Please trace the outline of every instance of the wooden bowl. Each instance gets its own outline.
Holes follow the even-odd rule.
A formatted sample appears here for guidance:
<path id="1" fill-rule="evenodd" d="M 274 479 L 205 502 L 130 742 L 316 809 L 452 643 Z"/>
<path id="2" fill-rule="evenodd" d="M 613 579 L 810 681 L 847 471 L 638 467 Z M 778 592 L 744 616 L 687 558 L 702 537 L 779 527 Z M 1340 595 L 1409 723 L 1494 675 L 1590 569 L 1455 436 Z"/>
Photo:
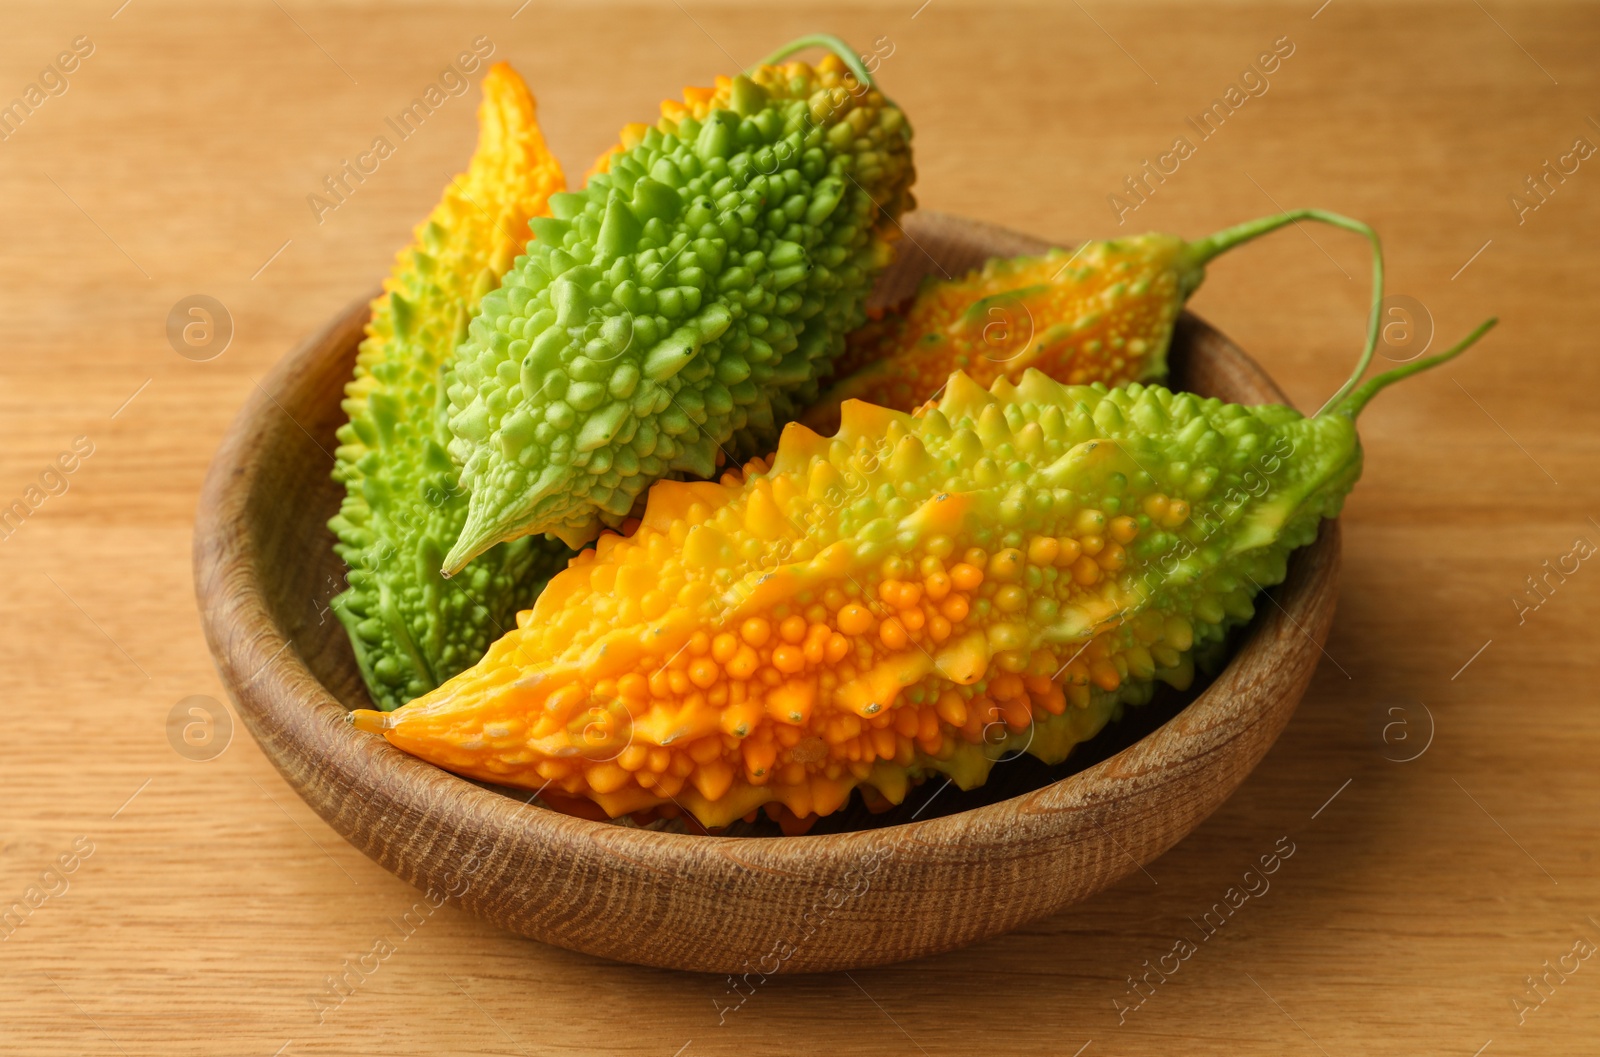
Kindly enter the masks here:
<path id="1" fill-rule="evenodd" d="M 224 682 L 248 728 L 289 783 L 341 836 L 402 879 L 517 933 L 602 957 L 655 966 L 720 973 L 811 972 L 869 966 L 940 952 L 1004 932 L 1099 892 L 1184 838 L 1235 790 L 1280 734 L 1312 676 L 1335 608 L 1339 536 L 1334 522 L 1292 560 L 1288 579 L 1261 602 L 1225 670 L 1193 698 L 1139 708 L 1054 770 L 1029 759 L 1003 765 L 984 789 L 965 794 L 931 781 L 898 810 L 877 817 L 858 810 L 823 820 L 835 831 L 798 836 L 707 836 L 652 831 L 572 818 L 444 772 L 350 726 L 346 712 L 369 704 L 345 636 L 325 605 L 343 574 L 326 526 L 343 490 L 328 479 L 342 393 L 367 316 L 365 299 L 344 311 L 282 361 L 239 415 L 215 457 L 200 500 L 194 553 L 197 594 L 209 643 Z M 903 297 L 925 273 L 959 274 L 989 257 L 1041 251 L 1039 240 L 958 218 L 918 212 L 908 218 L 899 261 L 880 289 L 881 298 Z M 1173 385 L 1246 403 L 1281 402 L 1286 398 L 1256 365 L 1217 331 L 1186 313 L 1172 348 Z"/>

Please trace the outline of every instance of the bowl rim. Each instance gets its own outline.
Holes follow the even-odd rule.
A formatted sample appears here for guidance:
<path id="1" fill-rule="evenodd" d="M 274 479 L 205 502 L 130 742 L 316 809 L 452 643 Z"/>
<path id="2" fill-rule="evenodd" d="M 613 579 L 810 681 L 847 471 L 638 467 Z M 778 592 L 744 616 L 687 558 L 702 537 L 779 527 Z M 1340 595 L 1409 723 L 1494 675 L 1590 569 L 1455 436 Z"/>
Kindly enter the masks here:
<path id="1" fill-rule="evenodd" d="M 701 879 L 709 890 L 737 888 L 750 871 L 818 881 L 865 863 L 938 860 L 991 848 L 1000 834 L 1028 842 L 1011 855 L 1041 854 L 1052 841 L 1083 841 L 1085 819 L 1103 833 L 1117 805 L 1145 805 L 1201 753 L 1224 768 L 1210 795 L 1184 805 L 1177 832 L 1141 823 L 1120 847 L 1125 864 L 1105 863 L 1091 889 L 983 930 L 959 942 L 969 942 L 1039 917 L 1109 885 L 1165 851 L 1226 800 L 1276 739 L 1309 680 L 1333 613 L 1340 539 L 1336 521 L 1324 522 L 1316 542 L 1296 553 L 1272 610 L 1263 610 L 1215 680 L 1177 715 L 1115 754 L 1081 771 L 1005 800 L 941 816 L 840 833 L 760 838 L 664 832 L 586 820 L 531 806 L 417 759 L 348 723 L 348 710 L 311 670 L 267 598 L 248 504 L 270 468 L 263 455 L 293 419 L 291 398 L 329 374 L 329 349 L 349 349 L 360 340 L 370 297 L 346 307 L 280 361 L 253 391 L 219 446 L 199 497 L 193 551 L 195 587 L 206 636 L 223 682 L 245 723 L 284 778 L 338 832 L 377 862 L 421 888 L 438 888 L 486 855 L 499 859 L 498 876 L 535 866 L 593 866 L 598 857 L 639 864 L 634 872 L 653 878 Z M 517 932 L 620 960 L 722 971 L 722 961 L 708 966 L 631 950 L 626 939 L 602 941 L 568 934 L 548 914 L 510 909 L 475 883 L 447 897 Z M 1289 402 L 1262 369 L 1205 321 L 1185 311 L 1179 325 L 1193 341 L 1208 340 L 1238 359 L 1232 366 L 1273 399 Z M 1301 643 L 1288 664 L 1279 656 L 1301 636 L 1312 649 L 1308 668 Z M 1262 689 L 1288 703 L 1259 708 Z M 951 220 L 923 212 L 922 226 Z M 864 966 L 899 959 L 891 957 L 848 962 Z"/>

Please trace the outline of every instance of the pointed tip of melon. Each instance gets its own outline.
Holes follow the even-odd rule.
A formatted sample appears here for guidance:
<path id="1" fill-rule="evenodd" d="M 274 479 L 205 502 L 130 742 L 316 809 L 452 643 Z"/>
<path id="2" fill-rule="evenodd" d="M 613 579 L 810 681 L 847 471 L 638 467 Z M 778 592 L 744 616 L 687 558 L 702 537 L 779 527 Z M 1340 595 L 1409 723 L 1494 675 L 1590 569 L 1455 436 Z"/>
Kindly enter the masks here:
<path id="1" fill-rule="evenodd" d="M 462 529 L 443 561 L 441 572 L 447 578 L 456 574 L 474 559 L 499 543 L 540 532 L 548 532 L 574 548 L 583 546 L 597 535 L 598 525 L 592 518 L 581 524 L 564 523 L 556 525 L 541 521 L 534 513 L 540 501 L 551 495 L 568 491 L 573 473 L 567 468 L 548 465 L 530 487 L 520 490 L 513 488 L 512 502 L 493 505 L 479 489 L 474 488 L 469 500 L 467 517 Z"/>

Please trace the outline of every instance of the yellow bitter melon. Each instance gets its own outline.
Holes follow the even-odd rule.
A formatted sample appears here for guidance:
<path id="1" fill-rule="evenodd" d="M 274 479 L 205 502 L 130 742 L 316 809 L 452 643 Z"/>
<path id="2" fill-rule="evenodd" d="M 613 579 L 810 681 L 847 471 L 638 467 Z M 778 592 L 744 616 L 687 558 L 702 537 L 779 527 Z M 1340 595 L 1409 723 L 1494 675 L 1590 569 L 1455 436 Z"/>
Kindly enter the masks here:
<path id="1" fill-rule="evenodd" d="M 985 390 L 957 372 L 937 405 L 911 416 L 851 400 L 833 439 L 791 424 L 770 466 L 753 461 L 742 481 L 657 484 L 634 536 L 607 535 L 570 565 L 477 666 L 395 713 L 355 712 L 356 724 L 454 772 L 592 801 L 613 816 L 668 806 L 684 808 L 707 827 L 721 827 L 766 804 L 803 816 L 836 811 L 858 785 L 898 804 L 912 780 L 942 772 L 966 789 L 983 782 L 998 753 L 1020 748 L 1051 762 L 1097 732 L 1125 703 L 1146 701 L 1158 679 L 1182 688 L 1192 677 L 1196 650 L 1217 648 L 1229 628 L 1251 618 L 1255 594 L 1283 580 L 1291 551 L 1312 541 L 1323 518 L 1336 516 L 1362 468 L 1355 416 L 1381 388 L 1461 352 L 1493 322 L 1453 349 L 1355 385 L 1372 352 L 1323 411 L 1309 418 L 1286 406 L 1245 407 L 1152 386 L 1063 386 L 1035 371 Z"/>
<path id="2" fill-rule="evenodd" d="M 477 661 L 571 553 L 553 542 L 528 539 L 493 549 L 448 581 L 439 576 L 440 561 L 466 519 L 467 497 L 447 453 L 442 372 L 482 297 L 496 286 L 527 239 L 529 218 L 545 213 L 549 196 L 563 187 L 562 173 L 538 130 L 534 98 L 515 71 L 501 62 L 483 77 L 479 141 L 466 173 L 455 178 L 397 260 L 376 301 L 342 406 L 351 420 L 339 430 L 334 476 L 348 491 L 330 526 L 338 537 L 336 550 L 349 566 L 348 586 L 331 604 L 348 633 L 371 695 L 381 708 L 392 709 L 439 684 Z"/>

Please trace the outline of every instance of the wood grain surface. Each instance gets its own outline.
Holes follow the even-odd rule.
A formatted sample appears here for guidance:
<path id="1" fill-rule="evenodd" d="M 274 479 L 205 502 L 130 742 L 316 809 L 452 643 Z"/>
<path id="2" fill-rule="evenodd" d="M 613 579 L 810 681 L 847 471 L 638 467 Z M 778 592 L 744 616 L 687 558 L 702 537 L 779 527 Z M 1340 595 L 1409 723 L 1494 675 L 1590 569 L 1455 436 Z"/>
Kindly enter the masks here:
<path id="1" fill-rule="evenodd" d="M 34 499 L 33 514 L 0 541 L 8 730 L 0 776 L 0 903 L 28 908 L 0 945 L 0 1052 L 23 1054 L 1084 1054 L 1589 1054 L 1600 1022 L 1600 910 L 1595 627 L 1600 581 L 1578 556 L 1600 541 L 1593 303 L 1600 193 L 1592 157 L 1533 196 L 1524 182 L 1600 136 L 1600 16 L 1592 6 L 1494 0 L 1387 4 L 925 3 L 437 4 L 181 3 L 8 5 L 0 16 L 0 101 L 54 86 L 0 144 L 7 235 L 0 256 L 0 505 Z M 449 907 L 436 910 L 322 824 L 233 722 L 183 740 L 194 697 L 223 698 L 193 604 L 188 552 L 199 481 L 228 423 L 284 351 L 370 287 L 471 148 L 472 97 L 452 97 L 320 223 L 307 200 L 480 35 L 535 86 L 549 139 L 573 174 L 661 97 L 819 28 L 884 51 L 881 81 L 916 123 L 920 202 L 1055 239 L 1158 228 L 1193 236 L 1282 207 L 1317 205 L 1371 220 L 1387 237 L 1392 290 L 1424 306 L 1446 342 L 1494 312 L 1503 326 L 1459 363 L 1383 396 L 1363 417 L 1368 473 L 1345 510 L 1341 607 L 1311 690 L 1277 746 L 1228 803 L 1175 849 L 1088 902 L 982 945 L 890 968 L 747 983 L 621 966 L 517 938 Z M 1358 344 L 1366 292 L 1364 248 L 1352 235 L 1287 230 L 1216 263 L 1193 306 L 1258 358 L 1302 407 L 1335 390 Z M 234 324 L 230 345 L 208 361 L 177 355 L 165 332 L 171 309 L 196 293 L 220 299 Z M 1107 201 L 1183 135 L 1192 151 L 1134 210 Z M 1233 84 L 1244 103 L 1203 139 L 1189 123 Z M 61 78 L 40 72 L 82 36 L 94 49 Z M 1243 71 L 1278 40 L 1294 49 L 1264 76 Z"/>
<path id="2" fill-rule="evenodd" d="M 291 786 L 341 836 L 439 904 L 468 909 L 519 935 L 631 964 L 758 978 L 887 965 L 957 948 L 1040 919 L 1103 890 L 1171 848 L 1222 804 L 1261 760 L 1292 716 L 1318 665 L 1336 608 L 1339 537 L 1335 522 L 1293 557 L 1288 576 L 1236 638 L 1229 665 L 1180 694 L 1165 691 L 1049 768 L 1004 754 L 981 789 L 944 794 L 949 782 L 931 781 L 894 809 L 875 814 L 858 805 L 830 816 L 808 835 L 787 838 L 770 820 L 741 824 L 715 836 L 624 827 L 556 814 L 523 789 L 498 789 L 450 776 L 348 723 L 350 708 L 372 708 L 346 637 L 311 619 L 304 601 L 344 575 L 326 525 L 344 496 L 328 472 L 344 391 L 368 312 L 359 299 L 275 366 L 224 437 L 201 492 L 195 530 L 195 594 L 224 686 L 249 731 Z M 877 293 L 892 300 L 927 274 L 962 274 L 989 258 L 1045 251 L 1045 244 L 983 223 L 925 210 L 902 221 L 907 246 L 885 275 Z M 1249 405 L 1285 399 L 1256 364 L 1204 322 L 1184 314 L 1169 352 L 1172 385 Z"/>

